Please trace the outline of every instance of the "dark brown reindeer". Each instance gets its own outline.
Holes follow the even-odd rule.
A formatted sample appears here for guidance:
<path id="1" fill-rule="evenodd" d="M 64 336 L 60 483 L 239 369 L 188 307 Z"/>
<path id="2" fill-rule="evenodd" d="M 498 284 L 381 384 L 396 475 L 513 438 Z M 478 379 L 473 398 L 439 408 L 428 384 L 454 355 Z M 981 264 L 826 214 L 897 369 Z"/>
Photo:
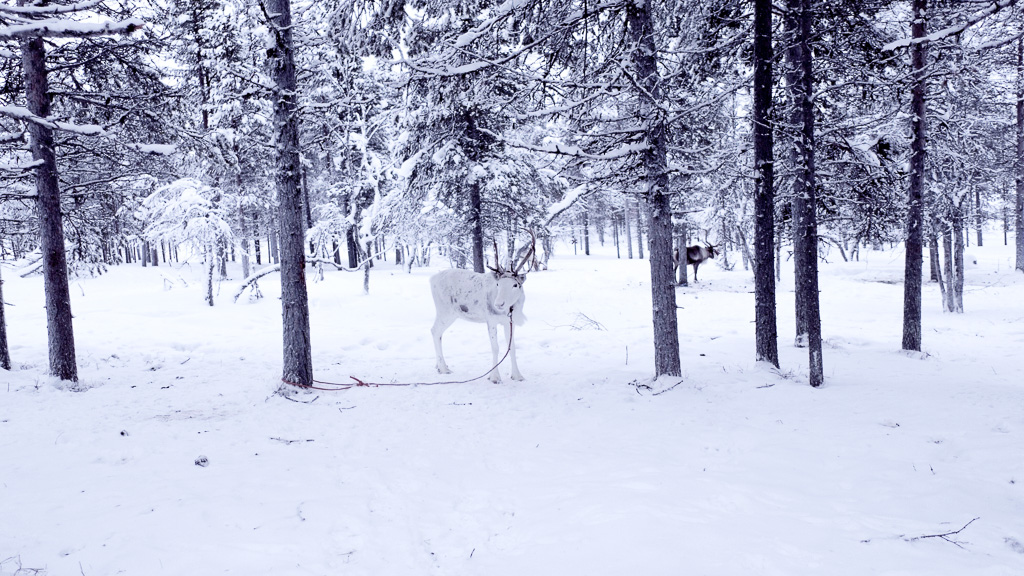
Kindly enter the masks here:
<path id="1" fill-rule="evenodd" d="M 718 245 L 706 244 L 705 246 L 695 245 L 687 247 L 686 252 L 686 265 L 693 265 L 693 269 L 694 281 L 697 282 L 697 272 L 699 265 L 712 258 L 717 255 Z M 673 256 L 676 270 L 680 262 L 678 247 L 674 252 Z"/>

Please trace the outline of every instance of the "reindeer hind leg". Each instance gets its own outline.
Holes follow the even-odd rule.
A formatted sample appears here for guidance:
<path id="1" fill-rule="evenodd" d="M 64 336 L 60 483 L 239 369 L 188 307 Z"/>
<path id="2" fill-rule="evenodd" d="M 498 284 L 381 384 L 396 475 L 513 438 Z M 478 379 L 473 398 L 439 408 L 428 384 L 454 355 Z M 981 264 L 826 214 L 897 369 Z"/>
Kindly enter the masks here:
<path id="1" fill-rule="evenodd" d="M 439 314 L 436 318 L 431 330 L 435 349 L 436 359 L 436 367 L 438 372 L 442 374 L 450 374 L 451 371 L 444 360 L 442 346 L 442 338 L 443 334 L 454 322 L 456 318 L 446 318 Z"/>

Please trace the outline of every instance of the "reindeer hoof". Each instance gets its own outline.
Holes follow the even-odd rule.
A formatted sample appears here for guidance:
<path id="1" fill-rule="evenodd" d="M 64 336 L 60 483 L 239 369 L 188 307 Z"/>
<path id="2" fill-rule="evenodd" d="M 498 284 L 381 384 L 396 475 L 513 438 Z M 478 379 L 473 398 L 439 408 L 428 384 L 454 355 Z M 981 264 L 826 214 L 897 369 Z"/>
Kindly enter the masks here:
<path id="1" fill-rule="evenodd" d="M 493 383 L 498 384 L 502 383 L 502 380 L 500 375 L 493 375 L 489 377 L 489 380 Z"/>
<path id="2" fill-rule="evenodd" d="M 523 381 L 526 379 L 520 374 L 511 374 L 510 378 L 515 381 Z"/>
<path id="3" fill-rule="evenodd" d="M 437 370 L 439 374 L 450 374 L 452 373 L 450 369 L 446 366 L 439 366 L 438 365 Z"/>

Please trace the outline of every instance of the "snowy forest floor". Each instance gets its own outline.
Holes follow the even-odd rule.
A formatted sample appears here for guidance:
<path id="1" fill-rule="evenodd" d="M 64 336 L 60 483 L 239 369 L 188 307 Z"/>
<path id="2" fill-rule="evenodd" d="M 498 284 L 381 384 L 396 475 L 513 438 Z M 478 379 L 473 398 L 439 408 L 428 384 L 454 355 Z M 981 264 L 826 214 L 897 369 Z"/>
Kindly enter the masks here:
<path id="1" fill-rule="evenodd" d="M 215 308 L 203 305 L 203 266 L 115 267 L 103 276 L 71 282 L 80 382 L 77 392 L 48 376 L 42 280 L 2 270 L 14 371 L 0 373 L 0 575 L 240 575 L 676 575 L 1018 575 L 1024 572 L 1024 277 L 1013 272 L 1012 250 L 1000 244 L 968 249 L 964 314 L 943 314 L 936 284 L 924 287 L 924 353 L 901 353 L 903 251 L 864 251 L 860 261 L 822 264 L 821 291 L 826 386 L 814 390 L 806 383 L 806 350 L 794 348 L 791 262 L 778 289 L 781 372 L 754 362 L 752 277 L 739 266 L 702 265 L 699 284 L 677 289 L 684 378 L 654 380 L 648 262 L 616 258 L 610 245 L 585 258 L 563 246 L 546 271 L 529 274 L 525 323 L 516 333 L 523 382 L 475 382 L 459 385 L 361 388 L 299 395 L 294 402 L 275 394 L 281 367 L 281 312 L 276 274 L 261 282 L 264 299 L 230 302 L 240 277 L 220 284 Z M 318 379 L 411 382 L 438 381 L 430 335 L 433 312 L 427 277 L 448 263 L 435 256 L 433 268 L 406 272 L 390 263 L 378 263 L 365 296 L 362 273 L 327 271 L 324 281 L 309 276 L 314 369 Z M 457 380 L 488 370 L 491 356 L 483 326 L 458 322 L 445 335 L 445 353 Z"/>

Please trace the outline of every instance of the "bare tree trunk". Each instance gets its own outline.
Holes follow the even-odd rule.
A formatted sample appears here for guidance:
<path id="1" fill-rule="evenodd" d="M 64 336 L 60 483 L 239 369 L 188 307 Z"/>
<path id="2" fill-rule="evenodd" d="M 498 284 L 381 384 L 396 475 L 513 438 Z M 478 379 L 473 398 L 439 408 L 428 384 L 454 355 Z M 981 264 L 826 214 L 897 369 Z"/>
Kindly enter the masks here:
<path id="1" fill-rule="evenodd" d="M 585 208 L 582 213 L 583 236 L 584 250 L 585 255 L 590 255 L 590 242 L 589 221 L 589 217 L 588 212 Z"/>
<path id="2" fill-rule="evenodd" d="M 618 220 L 617 216 L 613 213 L 611 218 L 612 226 L 613 239 L 616 250 L 616 254 L 617 258 L 621 258 L 621 250 L 619 238 L 619 231 Z"/>
<path id="3" fill-rule="evenodd" d="M 241 237 L 240 242 L 241 262 L 243 274 L 243 278 L 247 278 L 251 275 L 250 264 L 250 253 L 249 225 L 245 210 L 240 207 L 239 212 L 240 229 Z"/>
<path id="4" fill-rule="evenodd" d="M 627 251 L 627 259 L 633 259 L 632 235 L 631 230 L 631 221 L 630 223 L 631 214 L 630 207 L 631 203 L 627 195 L 625 202 L 623 216 L 624 229 Z"/>
<path id="5" fill-rule="evenodd" d="M 983 231 L 984 219 L 981 202 L 980 193 L 980 187 L 975 185 L 975 221 L 977 244 L 978 248 L 983 246 Z"/>
<path id="6" fill-rule="evenodd" d="M 821 328 L 818 283 L 818 245 L 816 215 L 816 174 L 815 170 L 812 56 L 809 43 L 812 31 L 813 17 L 811 0 L 788 0 L 786 23 L 789 46 L 786 53 L 788 83 L 792 101 L 791 122 L 798 134 L 791 153 L 791 160 L 796 172 L 794 180 L 792 205 L 795 271 L 795 288 L 797 327 L 796 342 L 798 347 L 807 346 L 809 351 L 809 382 L 815 388 L 823 383 Z"/>
<path id="7" fill-rule="evenodd" d="M 951 228 L 947 225 L 943 231 L 942 238 L 944 261 L 944 271 L 945 277 L 944 286 L 942 290 L 944 310 L 947 312 L 955 312 L 954 297 L 954 271 L 952 241 L 951 237 L 952 233 Z"/>
<path id="8" fill-rule="evenodd" d="M 636 213 L 637 217 L 636 234 L 638 251 L 637 252 L 639 259 L 644 259 L 643 222 L 643 214 L 639 204 L 639 200 L 638 199 Z"/>
<path id="9" fill-rule="evenodd" d="M 632 62 L 641 90 L 637 90 L 640 108 L 640 117 L 647 120 L 645 135 L 648 147 L 641 155 L 641 165 L 645 170 L 645 195 L 650 243 L 650 259 L 655 357 L 655 375 L 679 376 L 681 372 L 677 312 L 672 257 L 672 213 L 670 199 L 667 157 L 668 137 L 665 114 L 661 106 L 662 90 L 657 68 L 657 52 L 654 40 L 654 28 L 650 4 L 636 0 L 626 6 L 626 15 L 628 32 L 634 48 L 631 52 Z"/>
<path id="10" fill-rule="evenodd" d="M 911 44 L 910 51 L 912 72 L 914 77 L 912 91 L 912 131 L 906 240 L 904 296 L 903 333 L 902 346 L 904 350 L 920 351 L 922 338 L 922 301 L 923 233 L 923 202 L 927 147 L 926 102 L 926 42 Z M 926 34 L 926 16 L 927 0 L 912 0 L 912 38 L 923 39 Z"/>
<path id="11" fill-rule="evenodd" d="M 346 242 L 348 261 L 348 267 L 354 269 L 358 266 L 359 258 L 359 247 L 354 226 L 349 226 L 346 230 Z"/>
<path id="12" fill-rule="evenodd" d="M 483 273 L 485 270 L 483 240 L 482 213 L 482 201 L 480 189 L 478 181 L 474 181 L 469 186 L 470 211 L 469 218 L 469 224 L 471 231 L 473 268 L 476 273 Z"/>
<path id="13" fill-rule="evenodd" d="M 753 99 L 755 186 L 755 230 L 754 247 L 756 264 L 755 269 L 755 335 L 756 359 L 779 367 L 776 310 L 775 278 L 771 264 L 774 258 L 774 168 L 772 127 L 770 121 L 772 102 L 772 0 L 754 0 L 754 62 Z"/>
<path id="14" fill-rule="evenodd" d="M 0 277 L 0 369 L 11 370 L 11 362 L 7 337 L 5 313 L 5 306 L 3 298 L 3 293 L 2 289 L 3 283 L 2 277 Z"/>
<path id="15" fill-rule="evenodd" d="M 206 261 L 207 265 L 207 275 L 206 301 L 210 307 L 214 306 L 213 279 L 217 259 L 215 246 L 211 244 L 211 245 L 207 247 Z"/>
<path id="16" fill-rule="evenodd" d="M 952 300 L 953 306 L 951 311 L 958 313 L 963 313 L 964 260 L 964 251 L 966 232 L 964 228 L 964 219 L 962 213 L 963 202 L 958 206 L 954 206 L 952 221 L 952 226 L 954 238 L 953 253 L 954 276 L 953 281 L 953 295 Z"/>
<path id="17" fill-rule="evenodd" d="M 275 40 L 270 60 L 271 74 L 275 89 L 274 98 L 274 118 L 278 155 L 275 177 L 279 201 L 279 218 L 281 241 L 281 268 L 283 323 L 283 381 L 304 386 L 313 385 L 308 300 L 305 275 L 305 257 L 302 194 L 300 189 L 299 118 L 296 103 L 296 80 L 292 36 L 291 0 L 267 0 L 267 7 Z"/>
<path id="18" fill-rule="evenodd" d="M 677 284 L 683 286 L 688 286 L 687 244 L 686 240 L 687 234 L 687 224 L 685 219 L 682 219 L 679 228 L 679 233 L 677 239 L 678 261 L 675 263 L 677 268 Z"/>
<path id="19" fill-rule="evenodd" d="M 1014 213 L 1015 245 L 1015 269 L 1024 272 L 1024 37 L 1018 39 L 1016 122 L 1016 163 L 1015 167 L 1016 177 L 1016 193 Z"/>
<path id="20" fill-rule="evenodd" d="M 58 177 L 52 129 L 30 121 L 27 125 L 30 134 L 33 159 L 40 163 L 36 168 L 37 205 L 47 319 L 50 373 L 62 380 L 78 381 L 66 259 Z M 41 118 L 50 118 L 50 104 L 43 38 L 33 38 L 22 42 L 23 64 L 27 105 L 30 112 Z"/>

